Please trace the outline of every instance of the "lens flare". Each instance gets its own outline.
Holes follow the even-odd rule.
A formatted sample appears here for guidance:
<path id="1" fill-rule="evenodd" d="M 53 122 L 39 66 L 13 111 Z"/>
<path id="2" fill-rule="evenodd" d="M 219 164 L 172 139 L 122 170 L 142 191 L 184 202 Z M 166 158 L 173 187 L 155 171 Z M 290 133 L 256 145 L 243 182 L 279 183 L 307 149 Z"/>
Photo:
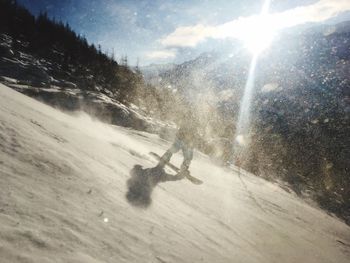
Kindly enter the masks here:
<path id="1" fill-rule="evenodd" d="M 268 15 L 267 17 L 262 15 L 251 21 L 251 23 L 246 25 L 242 30 L 243 31 L 239 37 L 244 44 L 244 45 L 251 53 L 255 55 L 259 54 L 270 46 L 272 42 L 275 35 L 275 31 L 273 25 L 270 23 Z"/>
<path id="2" fill-rule="evenodd" d="M 240 109 L 237 123 L 236 128 L 235 139 L 233 148 L 234 160 L 240 162 L 240 159 L 244 156 L 248 146 L 250 140 L 249 135 L 251 112 L 251 105 L 252 103 L 255 80 L 255 69 L 258 61 L 259 51 L 262 51 L 261 46 L 251 44 L 252 50 L 254 54 L 251 62 L 246 83 L 242 100 L 240 105 Z M 268 9 L 270 4 L 270 0 L 264 1 L 264 4 L 260 16 L 267 16 Z"/>
<path id="3" fill-rule="evenodd" d="M 249 50 L 255 55 L 257 55 L 270 46 L 276 33 L 276 27 L 272 18 L 268 13 L 269 6 L 271 1 L 270 0 L 266 0 L 262 8 L 261 14 L 253 18 L 241 28 L 240 32 L 239 37 L 243 42 L 245 47 Z"/>

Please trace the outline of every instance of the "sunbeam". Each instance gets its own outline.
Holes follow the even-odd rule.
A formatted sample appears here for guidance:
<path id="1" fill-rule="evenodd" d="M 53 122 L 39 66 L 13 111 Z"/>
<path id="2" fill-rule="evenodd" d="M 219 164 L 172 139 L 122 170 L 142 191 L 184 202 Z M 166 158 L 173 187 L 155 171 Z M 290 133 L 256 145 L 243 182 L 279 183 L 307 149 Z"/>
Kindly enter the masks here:
<path id="1" fill-rule="evenodd" d="M 235 163 L 240 162 L 246 151 L 249 144 L 250 139 L 249 132 L 250 125 L 251 105 L 253 94 L 255 79 L 255 70 L 258 59 L 259 54 L 263 49 L 256 44 L 251 44 L 251 50 L 253 53 L 253 57 L 250 64 L 248 75 L 244 91 L 243 97 L 241 101 L 234 141 L 233 147 L 234 159 Z M 270 4 L 271 0 L 266 0 L 263 5 L 262 10 L 260 14 L 261 17 L 266 17 Z M 250 42 L 253 43 L 254 41 Z M 252 48 L 255 47 L 255 49 Z"/>

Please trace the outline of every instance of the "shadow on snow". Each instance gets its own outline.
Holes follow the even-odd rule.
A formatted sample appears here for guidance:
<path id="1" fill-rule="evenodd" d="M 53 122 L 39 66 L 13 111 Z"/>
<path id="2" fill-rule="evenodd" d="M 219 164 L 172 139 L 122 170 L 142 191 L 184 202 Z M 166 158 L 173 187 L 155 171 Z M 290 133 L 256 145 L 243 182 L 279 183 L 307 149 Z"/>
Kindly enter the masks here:
<path id="1" fill-rule="evenodd" d="M 158 167 L 148 168 L 144 169 L 141 165 L 135 165 L 130 172 L 131 179 L 130 177 L 127 182 L 127 186 L 128 190 L 126 194 L 126 199 L 131 205 L 143 208 L 146 208 L 150 206 L 152 202 L 151 195 L 153 190 L 157 185 L 158 183 L 170 181 L 175 181 L 183 179 L 183 177 L 174 175 L 168 174 L 163 169 Z"/>

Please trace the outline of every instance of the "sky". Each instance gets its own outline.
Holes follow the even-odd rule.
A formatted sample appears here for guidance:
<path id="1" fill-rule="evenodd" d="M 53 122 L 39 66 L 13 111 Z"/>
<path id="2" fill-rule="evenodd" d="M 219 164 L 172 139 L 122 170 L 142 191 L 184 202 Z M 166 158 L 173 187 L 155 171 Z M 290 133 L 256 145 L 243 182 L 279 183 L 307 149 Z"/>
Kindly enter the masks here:
<path id="1" fill-rule="evenodd" d="M 50 17 L 69 23 L 72 29 L 78 33 L 85 36 L 89 42 L 101 46 L 104 51 L 110 53 L 114 51 L 117 60 L 126 54 L 130 65 L 136 65 L 137 60 L 141 66 L 153 63 L 180 63 L 198 56 L 202 52 L 211 51 L 221 45 L 234 40 L 239 40 L 246 43 L 248 47 L 257 42 L 261 42 L 260 36 L 271 35 L 283 29 L 309 23 L 321 23 L 329 21 L 335 21 L 350 20 L 350 0 L 277 0 L 273 1 L 265 0 L 194 0 L 89 0 L 18 0 L 18 2 L 28 8 L 34 15 L 38 15 L 41 11 L 47 12 Z M 261 9 L 269 1 L 268 15 L 261 19 Z"/>

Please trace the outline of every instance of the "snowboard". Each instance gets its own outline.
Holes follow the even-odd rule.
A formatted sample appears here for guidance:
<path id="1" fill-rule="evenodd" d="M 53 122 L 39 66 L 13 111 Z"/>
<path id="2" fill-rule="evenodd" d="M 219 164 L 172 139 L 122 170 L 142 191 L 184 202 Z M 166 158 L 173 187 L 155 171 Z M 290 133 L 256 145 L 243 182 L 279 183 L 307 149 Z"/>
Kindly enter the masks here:
<path id="1" fill-rule="evenodd" d="M 203 183 L 201 180 L 189 174 L 191 173 L 187 172 L 182 174 L 180 174 L 182 175 L 188 179 L 190 181 L 195 184 L 199 185 Z M 179 175 L 181 175 L 179 174 L 180 169 L 171 163 L 169 162 L 168 162 L 165 164 Z M 150 152 L 150 156 L 151 155 L 157 159 L 158 161 L 162 158 L 159 155 L 153 152 Z"/>

